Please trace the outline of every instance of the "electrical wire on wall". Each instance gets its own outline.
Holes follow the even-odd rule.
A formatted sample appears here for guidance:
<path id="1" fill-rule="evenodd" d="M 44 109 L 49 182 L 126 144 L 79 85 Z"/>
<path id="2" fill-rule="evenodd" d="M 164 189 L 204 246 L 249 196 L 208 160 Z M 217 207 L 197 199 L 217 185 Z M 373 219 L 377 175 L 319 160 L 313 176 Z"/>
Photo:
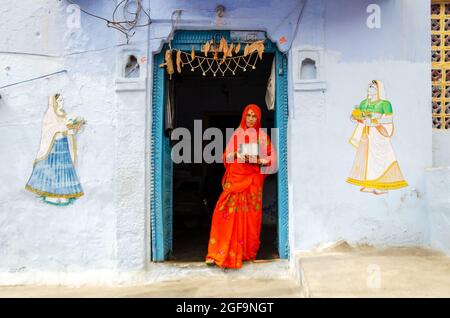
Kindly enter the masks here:
<path id="1" fill-rule="evenodd" d="M 134 29 L 136 28 L 149 26 L 152 22 L 149 13 L 147 13 L 142 4 L 142 0 L 121 0 L 116 6 L 113 11 L 111 20 L 105 18 L 89 12 L 84 9 L 80 7 L 80 11 L 88 15 L 106 22 L 107 27 L 113 28 L 119 31 L 125 35 L 127 40 L 127 45 L 130 39 L 135 33 Z M 141 16 L 146 18 L 146 22 L 142 24 L 138 24 Z M 120 21 L 117 17 L 120 7 L 122 12 L 122 17 Z M 77 5 L 74 1 L 70 0 L 65 0 L 71 4 Z"/>
<path id="2" fill-rule="evenodd" d="M 43 75 L 36 77 L 30 79 L 24 80 L 6 85 L 5 86 L 1 86 L 0 89 L 2 89 L 20 84 L 29 82 L 40 79 L 47 78 L 51 76 L 57 75 L 63 73 L 67 73 L 67 70 L 63 70 L 59 71 Z M 0 100 L 2 98 L 1 94 L 0 96 Z"/>
<path id="3" fill-rule="evenodd" d="M 127 40 L 127 45 L 130 39 L 135 33 L 134 29 L 136 28 L 149 26 L 152 22 L 149 14 L 145 10 L 142 4 L 142 0 L 121 0 L 115 7 L 112 14 L 112 19 L 110 20 L 89 12 L 80 7 L 80 11 L 88 15 L 106 22 L 107 26 L 116 29 L 125 35 Z M 67 70 L 63 70 L 28 79 L 1 86 L 0 89 L 3 89 L 17 85 L 57 75 L 63 73 L 67 73 Z M 24 52 L 17 52 L 1 51 L 0 53 L 13 54 L 20 54 L 40 56 L 51 57 L 57 58 L 62 56 L 56 56 L 45 54 L 36 54 Z M 64 55 L 67 56 L 84 53 L 103 50 L 124 45 L 125 44 L 120 44 L 105 48 L 89 51 L 76 52 Z M 143 15 L 146 19 L 146 23 L 138 23 Z M 118 16 L 120 8 L 124 17 L 119 20 Z M 68 3 L 78 5 L 73 0 L 67 0 Z"/>
<path id="4" fill-rule="evenodd" d="M 183 11 L 184 10 L 179 9 L 175 9 L 177 10 L 172 11 L 171 18 L 171 30 L 169 36 L 167 37 L 169 44 L 169 48 L 172 49 L 171 44 L 171 42 L 173 38 L 175 32 L 180 18 Z M 175 13 L 177 16 L 175 20 L 174 21 L 174 17 Z"/>

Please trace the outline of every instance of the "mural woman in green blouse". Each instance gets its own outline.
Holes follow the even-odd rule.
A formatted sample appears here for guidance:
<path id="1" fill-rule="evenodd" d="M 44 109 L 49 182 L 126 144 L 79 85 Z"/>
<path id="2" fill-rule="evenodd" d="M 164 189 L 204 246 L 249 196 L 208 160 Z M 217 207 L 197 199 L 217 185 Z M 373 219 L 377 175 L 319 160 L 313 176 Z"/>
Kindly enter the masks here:
<path id="1" fill-rule="evenodd" d="M 360 187 L 362 192 L 367 192 L 379 195 L 384 193 L 388 190 L 398 189 L 407 186 L 391 145 L 391 138 L 394 132 L 393 113 L 391 103 L 384 98 L 384 88 L 382 82 L 375 80 L 370 83 L 367 98 L 360 103 L 353 111 L 351 117 L 357 124 L 353 133 L 349 141 L 356 149 L 356 155 L 354 163 L 347 182 Z"/>

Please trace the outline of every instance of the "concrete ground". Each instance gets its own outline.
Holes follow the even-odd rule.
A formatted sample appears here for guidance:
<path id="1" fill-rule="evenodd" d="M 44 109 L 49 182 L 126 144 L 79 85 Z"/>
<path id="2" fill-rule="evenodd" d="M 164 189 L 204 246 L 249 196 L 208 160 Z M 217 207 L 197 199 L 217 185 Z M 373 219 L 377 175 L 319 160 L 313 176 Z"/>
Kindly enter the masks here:
<path id="1" fill-rule="evenodd" d="M 416 248 L 392 248 L 380 250 L 367 247 L 352 248 L 345 243 L 325 251 L 317 253 L 306 253 L 297 255 L 301 282 L 303 292 L 306 297 L 422 297 L 450 297 L 450 257 L 426 249 Z"/>
<path id="2" fill-rule="evenodd" d="M 86 287 L 78 288 L 56 287 L 21 286 L 11 287 L 0 287 L 0 297 L 81 297 L 109 297 L 113 298 L 117 297 L 148 298 L 152 297 L 175 298 L 191 298 L 198 297 L 207 298 L 212 297 L 217 298 L 222 297 L 231 298 L 235 297 L 250 298 L 256 297 L 260 298 L 293 297 L 301 297 L 300 290 L 293 280 L 283 279 L 270 280 L 258 279 L 247 280 L 245 279 L 224 279 L 222 278 L 217 280 L 203 279 L 163 282 L 146 285 L 127 287 Z"/>
<path id="3" fill-rule="evenodd" d="M 75 287 L 23 285 L 0 287 L 0 297 L 167 297 L 171 298 L 214 297 L 240 297 L 244 298 L 259 297 L 264 298 L 289 297 L 450 297 L 450 257 L 429 250 L 417 248 L 401 248 L 377 249 L 361 246 L 354 249 L 344 242 L 324 250 L 297 254 L 293 263 L 297 264 L 293 270 L 296 274 L 288 276 L 288 262 L 279 260 L 248 264 L 238 271 L 224 271 L 217 268 L 210 268 L 201 263 L 169 264 L 154 264 L 153 270 L 160 268 L 157 272 L 166 276 L 170 273 L 176 273 L 172 280 L 123 286 L 91 286 Z"/>
<path id="4" fill-rule="evenodd" d="M 142 276 L 126 278 L 115 282 L 113 286 L 103 286 L 97 282 L 95 286 L 86 285 L 86 280 L 77 287 L 37 285 L 0 286 L 0 297 L 77 297 L 162 297 L 166 298 L 223 297 L 230 298 L 237 297 L 250 298 L 254 297 L 263 298 L 273 298 L 280 297 L 289 298 L 302 296 L 299 286 L 288 274 L 289 262 L 282 260 L 273 260 L 271 261 L 258 261 L 250 263 L 245 263 L 242 269 L 236 270 L 229 269 L 225 270 L 215 267 L 206 266 L 203 262 L 176 262 L 154 263 L 150 264 L 148 273 Z M 66 279 L 70 284 L 74 284 L 74 280 Z"/>

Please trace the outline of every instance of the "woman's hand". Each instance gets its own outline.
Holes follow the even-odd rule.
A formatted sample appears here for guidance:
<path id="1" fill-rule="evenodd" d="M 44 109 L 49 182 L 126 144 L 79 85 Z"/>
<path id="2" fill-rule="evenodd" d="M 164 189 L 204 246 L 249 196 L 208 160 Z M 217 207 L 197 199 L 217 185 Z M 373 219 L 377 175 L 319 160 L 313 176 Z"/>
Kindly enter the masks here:
<path id="1" fill-rule="evenodd" d="M 245 162 L 247 163 L 259 165 L 268 165 L 270 161 L 267 159 L 260 158 L 257 156 L 245 155 Z"/>
<path id="2" fill-rule="evenodd" d="M 245 162 L 247 163 L 251 163 L 258 164 L 258 157 L 254 155 L 245 155 Z"/>
<path id="3" fill-rule="evenodd" d="M 76 134 L 77 133 L 85 126 L 86 122 L 86 121 L 84 118 L 78 117 L 74 119 L 69 119 L 66 124 L 66 127 L 71 130 L 74 130 Z"/>
<path id="4" fill-rule="evenodd" d="M 372 126 L 372 120 L 369 118 L 365 118 L 363 124 L 364 122 L 364 125 L 368 126 Z"/>
<path id="5" fill-rule="evenodd" d="M 379 133 L 385 137 L 390 137 L 388 131 L 381 125 L 377 125 L 376 127 Z"/>
<path id="6" fill-rule="evenodd" d="M 227 162 L 231 162 L 238 157 L 237 154 L 238 156 L 237 152 L 231 152 L 227 154 L 226 159 Z"/>
<path id="7" fill-rule="evenodd" d="M 229 153 L 226 158 L 226 159 L 231 161 L 232 160 L 237 159 L 238 164 L 239 163 L 247 163 L 261 165 L 268 165 L 270 161 L 267 159 L 262 159 L 257 156 L 253 155 L 243 155 L 237 152 L 232 152 L 234 153 Z"/>
<path id="8" fill-rule="evenodd" d="M 350 118 L 350 119 L 352 122 L 356 122 L 364 124 L 364 119 L 360 117 L 356 117 L 352 115 Z"/>

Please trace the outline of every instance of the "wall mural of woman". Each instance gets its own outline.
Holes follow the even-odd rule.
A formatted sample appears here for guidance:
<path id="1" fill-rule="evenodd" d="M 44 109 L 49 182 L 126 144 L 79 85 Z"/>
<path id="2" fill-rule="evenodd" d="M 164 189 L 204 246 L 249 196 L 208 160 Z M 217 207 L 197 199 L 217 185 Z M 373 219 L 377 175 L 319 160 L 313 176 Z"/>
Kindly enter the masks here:
<path id="1" fill-rule="evenodd" d="M 267 175 L 276 171 L 276 153 L 270 139 L 264 131 L 260 130 L 261 110 L 257 105 L 251 104 L 244 109 L 240 125 L 235 131 L 227 145 L 223 157 L 224 164 L 226 169 L 222 181 L 223 191 L 218 200 L 213 215 L 206 264 L 211 265 L 216 265 L 223 268 L 241 268 L 243 261 L 251 261 L 255 259 L 260 245 L 260 234 L 262 215 L 262 208 L 264 180 Z"/>
<path id="2" fill-rule="evenodd" d="M 357 123 L 354 131 L 349 141 L 356 149 L 356 155 L 353 166 L 347 181 L 349 183 L 361 187 L 360 191 L 371 193 L 378 195 L 387 193 L 388 190 L 400 189 L 408 185 L 404 178 L 394 153 L 391 143 L 391 138 L 394 132 L 393 113 L 391 103 L 385 99 L 383 82 L 374 79 L 369 85 L 367 97 L 353 110 L 351 119 Z"/>
<path id="3" fill-rule="evenodd" d="M 42 123 L 41 139 L 38 153 L 34 162 L 32 173 L 25 187 L 25 189 L 34 193 L 43 198 L 44 202 L 55 205 L 68 205 L 84 194 L 75 169 L 76 157 L 76 134 L 80 132 L 84 126 L 86 122 L 83 118 L 78 117 L 74 119 L 69 119 L 63 107 L 63 97 L 59 94 L 54 94 L 49 99 L 49 104 Z"/>

